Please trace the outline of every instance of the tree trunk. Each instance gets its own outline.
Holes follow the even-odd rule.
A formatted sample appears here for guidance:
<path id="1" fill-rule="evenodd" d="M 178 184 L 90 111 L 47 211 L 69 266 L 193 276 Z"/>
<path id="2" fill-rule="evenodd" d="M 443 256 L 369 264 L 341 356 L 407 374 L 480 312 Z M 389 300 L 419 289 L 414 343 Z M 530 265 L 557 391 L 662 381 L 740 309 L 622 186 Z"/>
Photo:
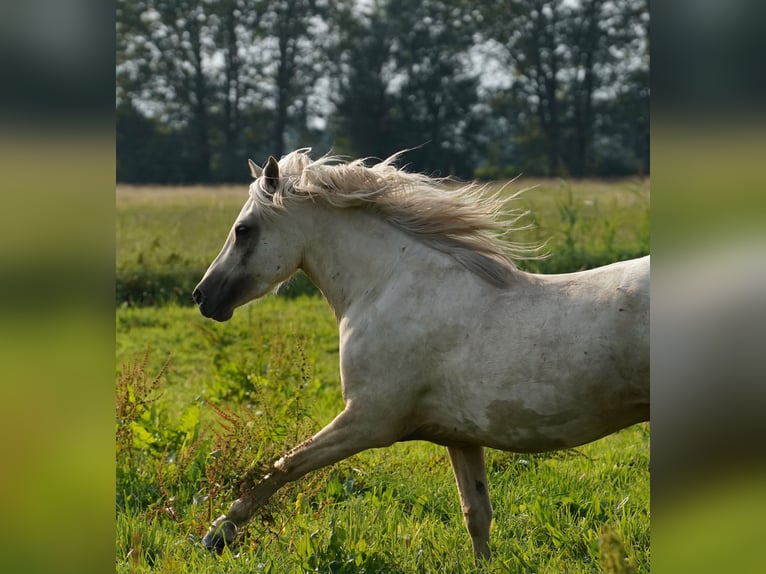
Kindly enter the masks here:
<path id="1" fill-rule="evenodd" d="M 225 82 L 224 105 L 224 157 L 222 163 L 224 167 L 224 176 L 229 182 L 239 179 L 236 174 L 240 166 L 244 171 L 245 165 L 237 166 L 239 137 L 241 129 L 239 118 L 240 79 L 240 65 L 238 53 L 238 45 L 235 27 L 236 21 L 234 13 L 236 4 L 231 1 L 226 7 L 226 11 L 224 15 L 223 43 L 225 51 Z"/>
<path id="2" fill-rule="evenodd" d="M 552 10 L 550 20 L 545 23 L 541 4 L 536 21 L 536 32 L 535 37 L 542 40 L 533 52 L 536 72 L 536 88 L 538 100 L 538 117 L 545 136 L 548 162 L 548 175 L 553 178 L 559 175 L 560 156 L 559 149 L 560 126 L 558 94 L 559 82 L 558 78 L 559 64 L 556 52 L 558 37 L 556 30 L 556 16 L 555 5 L 551 5 Z M 547 69 L 543 57 L 543 49 L 548 52 L 548 64 Z"/>
<path id="3" fill-rule="evenodd" d="M 294 70 L 296 45 L 297 39 L 293 33 L 295 29 L 295 0 L 285 0 L 285 12 L 277 14 L 278 20 L 276 24 L 279 50 L 279 60 L 277 70 L 276 86 L 277 90 L 276 115 L 274 129 L 273 154 L 279 159 L 285 152 L 285 137 L 288 121 L 288 108 L 292 94 L 292 86 Z"/>
<path id="4" fill-rule="evenodd" d="M 584 176 L 588 167 L 588 157 L 592 136 L 592 113 L 593 93 L 595 89 L 595 77 L 594 66 L 596 54 L 598 47 L 598 20 L 601 10 L 602 0 L 591 0 L 585 8 L 586 20 L 586 28 L 580 49 L 583 74 L 583 79 L 574 95 L 575 102 L 576 154 L 574 165 L 574 174 L 580 177 Z"/>
<path id="5" fill-rule="evenodd" d="M 196 21 L 192 20 L 189 29 L 192 47 L 194 73 L 193 84 L 194 101 L 192 105 L 195 142 L 194 154 L 195 160 L 195 170 L 199 181 L 210 181 L 210 149 L 207 104 L 207 87 L 202 65 L 200 28 Z"/>

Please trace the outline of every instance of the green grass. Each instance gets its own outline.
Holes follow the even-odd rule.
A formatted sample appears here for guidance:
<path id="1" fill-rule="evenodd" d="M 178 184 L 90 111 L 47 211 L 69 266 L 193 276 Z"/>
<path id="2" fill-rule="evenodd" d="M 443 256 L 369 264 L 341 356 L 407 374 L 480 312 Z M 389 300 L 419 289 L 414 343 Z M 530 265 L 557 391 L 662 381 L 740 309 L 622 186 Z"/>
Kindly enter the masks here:
<path id="1" fill-rule="evenodd" d="M 339 387 L 337 326 L 328 305 L 318 296 L 269 297 L 238 310 L 231 321 L 221 325 L 205 319 L 173 293 L 188 293 L 187 279 L 193 285 L 217 251 L 244 198 L 245 190 L 131 190 L 118 192 L 118 284 L 132 273 L 141 275 L 146 297 L 127 294 L 117 309 L 117 523 L 116 558 L 117 572 L 277 572 L 649 572 L 649 424 L 638 425 L 577 449 L 529 456 L 488 450 L 487 465 L 495 517 L 492 530 L 493 563 L 476 570 L 445 448 L 417 441 L 365 452 L 283 488 L 238 538 L 237 548 L 214 557 L 196 544 L 212 519 L 227 509 L 248 469 L 262 470 L 286 450 L 328 423 L 343 406 Z M 642 182 L 547 184 L 523 197 L 534 210 L 539 229 L 528 234 L 530 242 L 548 236 L 553 257 L 528 265 L 578 266 L 648 250 L 648 186 Z M 166 292 L 155 289 L 160 276 Z"/>
<path id="2" fill-rule="evenodd" d="M 228 325 L 208 322 L 188 307 L 118 309 L 118 365 L 139 364 L 147 344 L 152 346 L 143 372 L 152 380 L 170 352 L 174 356 L 141 415 L 129 425 L 134 435 L 132 444 L 118 445 L 117 558 L 119 571 L 194 572 L 211 570 L 218 572 L 260 571 L 287 572 L 320 571 L 473 572 L 469 539 L 463 525 L 457 495 L 445 449 L 428 443 L 409 443 L 363 453 L 285 488 L 269 506 L 266 519 L 256 519 L 246 531 L 236 553 L 214 558 L 201 551 L 193 542 L 236 495 L 238 482 L 251 462 L 261 467 L 332 419 L 342 407 L 337 371 L 337 340 L 335 320 L 324 302 L 316 297 L 287 298 L 271 297 L 240 310 Z M 616 532 L 637 572 L 648 572 L 649 523 L 648 518 L 648 425 L 638 425 L 581 448 L 542 455 L 520 455 L 489 451 L 488 464 L 491 493 L 496 515 L 491 539 L 495 560 L 487 572 L 599 572 L 599 538 L 604 527 Z"/>

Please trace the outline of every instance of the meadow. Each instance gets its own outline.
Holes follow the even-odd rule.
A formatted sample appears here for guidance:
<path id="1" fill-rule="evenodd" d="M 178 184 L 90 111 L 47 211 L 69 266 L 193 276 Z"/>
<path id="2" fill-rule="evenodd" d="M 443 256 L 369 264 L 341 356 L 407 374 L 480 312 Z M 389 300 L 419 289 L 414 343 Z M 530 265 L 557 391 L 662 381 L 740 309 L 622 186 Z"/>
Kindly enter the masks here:
<path id="1" fill-rule="evenodd" d="M 224 325 L 203 318 L 191 305 L 190 291 L 217 253 L 246 196 L 246 186 L 214 188 L 156 188 L 120 187 L 117 191 L 116 556 L 117 572 L 336 572 L 649 572 L 649 424 L 641 424 L 576 449 L 533 455 L 487 451 L 490 494 L 495 512 L 492 531 L 493 562 L 475 568 L 445 448 L 417 441 L 365 452 L 283 488 L 240 536 L 236 545 L 219 556 L 206 552 L 197 544 L 209 524 L 237 496 L 242 479 L 264 471 L 275 458 L 328 423 L 343 406 L 339 388 L 337 327 L 331 310 L 306 279 L 299 277 L 283 292 L 239 309 Z M 522 262 L 521 267 L 536 272 L 567 272 L 644 254 L 649 252 L 649 183 L 643 180 L 565 182 L 545 181 L 510 184 L 508 193 L 537 183 L 516 202 L 529 211 L 534 228 L 514 235 L 514 240 L 546 244 L 547 258 Z"/>

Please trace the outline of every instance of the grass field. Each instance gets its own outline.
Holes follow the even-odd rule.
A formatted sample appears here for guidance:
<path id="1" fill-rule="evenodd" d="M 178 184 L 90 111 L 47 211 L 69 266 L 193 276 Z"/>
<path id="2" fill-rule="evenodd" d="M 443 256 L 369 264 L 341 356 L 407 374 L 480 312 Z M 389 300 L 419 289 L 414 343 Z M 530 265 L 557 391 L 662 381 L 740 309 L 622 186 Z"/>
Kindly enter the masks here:
<path id="1" fill-rule="evenodd" d="M 195 543 L 235 496 L 247 468 L 265 468 L 277 456 L 330 421 L 342 407 L 337 369 L 338 347 L 336 322 L 327 304 L 307 287 L 295 286 L 291 297 L 270 297 L 238 310 L 231 321 L 222 325 L 202 318 L 190 304 L 189 291 L 217 252 L 247 193 L 241 188 L 195 189 L 119 188 L 117 195 L 117 530 L 117 572 L 474 572 L 470 541 L 464 526 L 445 448 L 418 441 L 366 452 L 285 487 L 244 531 L 236 548 L 215 557 Z M 649 572 L 649 425 L 641 424 L 580 448 L 534 456 L 488 451 L 488 472 L 495 515 L 492 531 L 493 561 L 479 572 Z M 528 270 L 564 272 L 649 252 L 648 181 L 572 183 L 543 182 L 520 201 L 533 211 L 537 230 L 524 232 L 525 241 L 548 241 L 549 259 L 526 262 Z"/>

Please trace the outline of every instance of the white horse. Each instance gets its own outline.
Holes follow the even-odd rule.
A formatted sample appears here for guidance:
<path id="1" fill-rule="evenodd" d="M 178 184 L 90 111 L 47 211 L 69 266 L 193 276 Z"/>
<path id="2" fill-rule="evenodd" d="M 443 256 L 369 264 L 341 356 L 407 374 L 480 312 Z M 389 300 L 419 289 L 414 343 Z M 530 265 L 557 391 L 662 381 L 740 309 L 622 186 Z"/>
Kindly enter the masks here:
<path id="1" fill-rule="evenodd" d="M 425 440 L 447 446 L 460 497 L 462 510 L 477 560 L 490 557 L 489 533 L 492 514 L 482 447 L 521 452 L 538 452 L 580 445 L 649 418 L 649 256 L 572 274 L 540 275 L 521 272 L 513 263 L 509 245 L 498 237 L 507 226 L 498 219 L 503 203 L 499 196 L 483 197 L 473 184 L 451 192 L 426 176 L 404 172 L 393 165 L 394 156 L 369 168 L 361 159 L 347 164 L 328 157 L 314 161 L 301 149 L 277 161 L 271 156 L 263 169 L 249 161 L 253 178 L 249 196 L 219 253 L 192 294 L 202 314 L 221 322 L 230 319 L 235 308 L 270 292 L 300 268 L 315 282 L 333 309 L 339 326 L 341 387 L 346 407 L 329 425 L 276 461 L 268 474 L 214 521 L 202 542 L 207 548 L 221 548 L 234 540 L 237 530 L 284 484 L 364 450 L 407 440 Z"/>

